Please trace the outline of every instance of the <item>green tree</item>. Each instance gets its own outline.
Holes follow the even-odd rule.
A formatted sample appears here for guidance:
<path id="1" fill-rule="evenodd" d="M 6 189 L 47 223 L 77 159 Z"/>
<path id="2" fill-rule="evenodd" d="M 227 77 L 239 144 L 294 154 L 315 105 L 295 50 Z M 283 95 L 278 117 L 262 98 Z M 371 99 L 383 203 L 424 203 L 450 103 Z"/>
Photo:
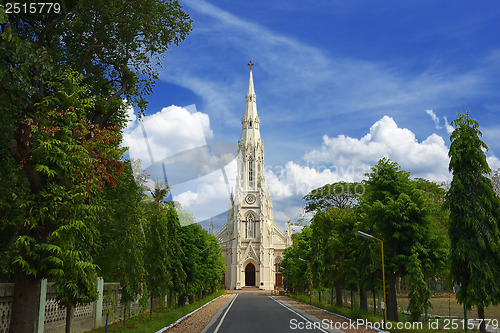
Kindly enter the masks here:
<path id="1" fill-rule="evenodd" d="M 303 290 L 309 289 L 309 269 L 307 263 L 298 259 L 300 258 L 312 262 L 313 259 L 311 251 L 311 245 L 312 229 L 308 226 L 304 226 L 300 233 L 292 234 L 292 245 L 284 251 L 284 258 L 281 264 L 281 266 L 285 268 L 285 275 L 288 287 L 297 292 Z"/>
<path id="2" fill-rule="evenodd" d="M 190 303 L 193 303 L 195 296 L 201 299 L 202 293 L 213 292 L 219 284 L 226 269 L 225 265 L 225 261 L 216 237 L 211 235 L 198 224 L 189 224 L 178 228 L 178 236 L 179 242 L 177 251 L 182 251 L 182 256 L 177 255 L 173 257 L 178 261 L 172 263 L 172 269 L 176 268 L 186 274 L 182 275 L 178 274 L 178 278 L 174 278 L 173 288 L 178 296 L 178 305 L 182 307 L 188 298 Z M 189 214 L 178 206 L 176 213 Z"/>
<path id="3" fill-rule="evenodd" d="M 421 315 L 425 310 L 426 314 L 428 310 L 432 305 L 430 301 L 431 296 L 431 292 L 424 278 L 424 275 L 422 271 L 421 262 L 418 258 L 417 249 L 413 247 L 412 253 L 409 259 L 407 267 L 409 284 L 410 291 L 409 294 L 409 301 L 408 310 L 410 311 L 413 322 L 419 321 Z"/>
<path id="4" fill-rule="evenodd" d="M 55 279 L 59 298 L 68 308 L 68 325 L 71 321 L 71 307 L 92 300 L 97 295 L 91 292 L 96 275 L 92 259 L 96 249 L 98 215 L 102 212 L 104 207 L 92 194 L 99 190 L 105 177 L 111 177 L 109 167 L 103 160 L 116 160 L 121 153 L 117 146 L 116 128 L 98 132 L 88 140 L 84 139 L 89 132 L 88 125 L 80 121 L 83 114 L 93 107 L 93 99 L 88 97 L 87 87 L 80 85 L 81 77 L 69 71 L 49 86 L 58 93 L 55 97 L 45 97 L 32 118 L 27 119 L 27 130 L 30 134 L 32 154 L 29 162 L 31 167 L 42 177 L 43 185 L 37 193 L 32 192 L 20 200 L 20 205 L 25 208 L 21 225 L 12 237 L 11 253 L 16 267 L 15 271 L 14 310 L 28 290 L 35 298 L 39 293 L 39 277 L 43 276 Z M 13 328 L 22 321 L 17 312 L 13 311 L 12 318 L 11 331 L 17 331 Z M 30 168 L 23 162 L 19 167 Z M 94 149 L 99 149 L 99 153 L 94 155 Z"/>
<path id="5" fill-rule="evenodd" d="M 354 259 L 353 254 L 356 241 L 355 234 L 355 227 L 357 220 L 357 215 L 352 209 L 331 208 L 324 212 L 318 211 L 311 222 L 312 235 L 311 236 L 311 252 L 317 267 L 317 271 L 322 282 L 327 287 L 336 289 L 336 300 L 337 306 L 342 306 L 342 289 L 343 285 L 352 289 L 357 285 L 356 275 L 354 272 Z"/>
<path id="6" fill-rule="evenodd" d="M 183 258 L 185 258 L 189 255 L 188 250 L 184 247 L 182 230 L 177 212 L 173 205 L 169 205 L 167 217 L 168 241 L 168 250 L 167 255 L 169 259 L 169 270 L 172 277 L 168 286 L 169 298 L 169 303 L 171 302 L 174 293 L 180 293 L 185 286 L 188 274 L 192 274 L 192 271 L 189 271 L 188 268 L 183 265 Z"/>
<path id="7" fill-rule="evenodd" d="M 116 148 L 120 137 L 116 126 L 124 124 L 126 100 L 144 110 L 146 105 L 145 98 L 158 78 L 157 65 L 170 45 L 179 43 L 191 32 L 191 20 L 176 0 L 94 1 L 61 1 L 61 11 L 34 15 L 30 13 L 5 14 L 4 7 L 0 6 L 0 113 L 6 122 L 3 127 L 8 129 L 9 137 L 2 140 L 1 152 L 8 150 L 15 162 L 22 170 L 29 190 L 21 207 L 24 215 L 13 229 L 9 222 L 8 251 L 15 256 L 15 295 L 12 309 L 11 332 L 36 332 L 40 280 L 56 273 L 45 268 L 54 256 L 55 249 L 46 247 L 52 240 L 51 235 L 61 220 L 51 196 L 59 198 L 54 191 L 63 191 L 84 182 L 51 167 L 55 162 L 44 158 L 38 153 L 48 146 L 46 141 L 36 141 L 35 127 L 61 111 L 66 114 L 79 113 L 73 127 L 85 126 L 85 136 L 77 136 L 80 148 L 74 147 L 80 160 L 63 159 L 59 166 L 66 171 L 72 168 L 103 186 L 105 182 L 114 182 L 110 169 L 120 168 L 119 156 L 104 156 L 112 147 Z M 64 107 L 56 107 L 54 115 L 53 108 L 42 108 L 48 97 L 54 100 L 61 91 L 68 91 L 74 83 L 67 81 L 68 87 L 56 89 L 51 83 L 71 68 L 81 74 L 89 92 L 84 98 L 91 96 L 95 100 L 90 108 L 77 108 L 82 103 Z M 91 161 L 95 169 L 77 170 L 83 164 Z M 76 195 L 69 200 L 58 203 L 63 206 L 80 197 Z M 94 199 L 87 190 L 87 201 Z M 60 158 L 53 151 L 52 158 Z"/>
<path id="8" fill-rule="evenodd" d="M 5 282 L 14 282 L 14 277 L 13 266 L 11 262 L 12 257 L 10 247 L 13 235 L 18 227 L 18 222 L 22 217 L 24 212 L 20 204 L 19 198 L 24 197 L 29 189 L 28 183 L 12 157 L 8 154 L 1 154 L 0 163 L 0 184 L 3 184 L 0 188 L 0 283 Z M 0 119 L 0 133 L 6 133 L 2 131 L 2 123 Z"/>
<path id="9" fill-rule="evenodd" d="M 171 191 L 172 190 L 172 186 L 168 185 L 164 180 L 156 180 L 154 185 L 154 189 L 150 191 L 151 196 L 156 202 L 160 203 L 164 203 L 166 198 Z"/>
<path id="10" fill-rule="evenodd" d="M 167 217 L 167 208 L 157 202 L 147 202 L 148 207 L 145 226 L 146 244 L 144 254 L 144 265 L 146 273 L 146 285 L 150 300 L 150 319 L 152 316 L 154 298 L 165 296 L 168 290 L 168 287 L 172 280 L 172 276 L 169 271 L 170 267 L 168 252 L 169 252 L 169 243 Z"/>
<path id="11" fill-rule="evenodd" d="M 200 261 L 201 269 L 200 280 L 202 283 L 202 291 L 205 293 L 211 293 L 215 292 L 215 289 L 220 286 L 223 275 L 226 270 L 225 261 L 221 251 L 221 247 L 218 244 L 218 239 L 214 236 L 203 230 L 204 247 L 201 252 L 201 257 Z"/>
<path id="12" fill-rule="evenodd" d="M 327 184 L 319 188 L 313 190 L 302 198 L 306 201 L 305 212 L 315 212 L 318 210 L 325 211 L 334 207 L 343 209 L 344 208 L 352 208 L 359 203 L 359 197 L 364 191 L 364 186 L 360 183 L 336 182 L 338 183 Z"/>
<path id="13" fill-rule="evenodd" d="M 182 306 L 186 303 L 186 298 L 192 297 L 201 286 L 202 283 L 200 279 L 202 273 L 200 263 L 205 242 L 203 236 L 203 231 L 200 225 L 193 224 L 182 227 L 179 232 L 181 241 L 181 245 L 184 255 L 181 259 L 183 269 L 186 273 L 185 283 L 177 286 L 176 290 L 179 294 L 178 305 Z"/>
<path id="14" fill-rule="evenodd" d="M 360 306 L 367 311 L 367 297 L 365 288 L 369 277 L 365 269 L 370 261 L 370 252 L 359 247 L 359 241 L 355 236 L 356 223 L 358 219 L 357 207 L 364 190 L 364 185 L 360 183 L 339 182 L 325 185 L 312 191 L 303 198 L 306 202 L 305 212 L 317 211 L 310 225 L 313 231 L 312 247 L 315 259 L 315 266 L 323 286 L 336 290 L 336 298 L 338 307 L 342 305 L 342 284 L 352 291 L 359 286 L 360 292 Z"/>
<path id="15" fill-rule="evenodd" d="M 57 293 L 57 299 L 59 304 L 66 307 L 66 321 L 65 332 L 70 333 L 73 316 L 75 307 L 81 304 L 89 303 L 96 300 L 98 295 L 94 285 L 97 278 L 96 267 L 92 262 L 92 257 L 82 257 L 84 251 L 78 246 L 74 251 L 67 251 L 61 256 L 63 273 L 56 281 L 54 285 L 54 289 Z M 72 244 L 78 244 L 76 242 Z"/>
<path id="16" fill-rule="evenodd" d="M 387 312 L 388 320 L 398 321 L 398 311 L 396 293 L 396 277 L 406 275 L 406 271 L 408 259 L 411 255 L 411 250 L 415 245 L 423 254 L 432 250 L 426 247 L 426 239 L 432 237 L 430 225 L 429 212 L 423 192 L 418 190 L 410 180 L 408 172 L 401 170 L 398 164 L 384 157 L 374 166 L 365 183 L 365 193 L 362 199 L 362 209 L 364 216 L 363 227 L 365 231 L 370 233 L 384 241 L 386 281 L 388 287 L 387 304 Z"/>
<path id="17" fill-rule="evenodd" d="M 500 300 L 500 263 L 499 198 L 495 194 L 491 181 L 487 176 L 491 172 L 484 151 L 488 149 L 485 143 L 480 139 L 482 135 L 477 121 L 470 118 L 470 110 L 464 113 L 458 112 L 458 118 L 453 121 L 454 130 L 450 137 L 451 143 L 449 153 L 450 160 L 449 169 L 454 175 L 446 199 L 450 211 L 449 228 L 449 235 L 451 243 L 451 276 L 453 282 L 460 285 L 460 289 L 457 293 L 457 299 L 469 309 L 473 306 L 478 306 L 478 319 L 484 319 L 484 308 L 492 304 L 497 304 Z M 485 332 L 484 321 L 480 328 L 481 332 Z"/>
<path id="18" fill-rule="evenodd" d="M 420 178 L 411 181 L 417 189 L 421 191 L 428 211 L 429 227 L 430 229 L 429 236 L 422 240 L 417 246 L 418 257 L 421 262 L 421 268 L 425 278 L 449 279 L 449 265 L 450 243 L 448 235 L 448 227 L 449 211 L 445 204 L 446 191 L 442 183 L 439 184 Z"/>
<path id="19" fill-rule="evenodd" d="M 120 282 L 122 288 L 120 301 L 124 307 L 124 320 L 130 303 L 135 300 L 141 292 L 145 281 L 144 258 L 145 236 L 142 221 L 143 208 L 141 202 L 143 197 L 142 188 L 137 185 L 134 178 L 130 161 L 126 161 L 124 170 L 116 179 L 116 187 L 108 185 L 104 190 L 103 200 L 106 207 L 106 214 L 102 215 L 100 226 L 101 236 L 99 253 L 95 259 L 96 264 L 100 267 L 100 273 L 104 280 Z M 123 325 L 126 326 L 126 319 Z"/>

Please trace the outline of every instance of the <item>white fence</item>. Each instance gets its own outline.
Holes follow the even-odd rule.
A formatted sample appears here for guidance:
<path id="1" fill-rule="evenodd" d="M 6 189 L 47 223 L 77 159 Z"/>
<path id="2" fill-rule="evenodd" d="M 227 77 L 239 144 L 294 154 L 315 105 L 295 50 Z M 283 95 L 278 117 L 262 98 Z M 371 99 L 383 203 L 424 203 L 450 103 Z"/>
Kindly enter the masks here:
<path id="1" fill-rule="evenodd" d="M 95 328 L 104 326 L 105 322 L 106 313 L 109 313 L 109 322 L 120 320 L 123 316 L 123 307 L 120 303 L 121 291 L 119 283 L 104 283 L 102 277 L 97 280 L 97 289 L 99 293 L 98 299 L 94 302 L 84 305 L 76 307 L 74 311 L 71 332 L 76 333 L 84 332 Z M 59 305 L 56 299 L 56 294 L 52 287 L 53 283 L 48 283 L 43 279 L 41 285 L 41 290 L 38 333 L 46 332 L 57 333 L 65 331 L 66 308 Z M 0 283 L 0 333 L 8 333 L 11 313 L 12 298 L 14 287 L 14 283 Z M 134 313 L 139 310 L 138 302 L 131 303 L 131 311 Z"/>

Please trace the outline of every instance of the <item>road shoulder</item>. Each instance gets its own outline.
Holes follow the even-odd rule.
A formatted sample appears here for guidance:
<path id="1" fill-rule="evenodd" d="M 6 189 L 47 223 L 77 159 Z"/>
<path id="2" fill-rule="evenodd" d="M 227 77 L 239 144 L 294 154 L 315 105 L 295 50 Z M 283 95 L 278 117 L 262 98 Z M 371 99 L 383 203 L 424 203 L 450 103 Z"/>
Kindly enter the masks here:
<path id="1" fill-rule="evenodd" d="M 228 302 L 231 298 L 232 295 L 226 295 L 221 296 L 210 303 L 201 309 L 200 309 L 180 322 L 166 330 L 163 330 L 162 333 L 185 333 L 183 332 L 201 333 L 214 316 L 222 307 L 227 306 Z"/>
<path id="2" fill-rule="evenodd" d="M 365 327 L 361 326 L 357 326 L 349 325 L 349 320 L 318 308 L 302 303 L 288 297 L 284 296 L 274 296 L 278 299 L 304 312 L 320 321 L 324 320 L 328 322 L 330 326 L 334 328 L 337 327 L 343 330 L 336 329 L 338 330 L 332 332 L 359 333 L 379 333 L 375 330 L 369 329 Z"/>

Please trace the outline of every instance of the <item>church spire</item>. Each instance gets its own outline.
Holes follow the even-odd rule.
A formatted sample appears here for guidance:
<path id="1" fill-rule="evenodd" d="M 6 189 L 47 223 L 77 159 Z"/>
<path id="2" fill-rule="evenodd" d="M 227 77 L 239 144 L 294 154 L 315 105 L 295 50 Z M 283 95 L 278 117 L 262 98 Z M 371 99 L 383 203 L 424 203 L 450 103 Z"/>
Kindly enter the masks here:
<path id="1" fill-rule="evenodd" d="M 250 63 L 248 64 L 250 67 L 249 81 L 248 85 L 247 96 L 247 100 L 253 96 L 254 97 L 253 99 L 255 100 L 255 94 L 253 82 L 252 67 L 254 65 L 250 60 Z"/>
<path id="2" fill-rule="evenodd" d="M 241 142 L 249 142 L 255 143 L 260 142 L 260 121 L 257 114 L 256 97 L 253 80 L 252 67 L 254 64 L 250 61 L 249 65 L 250 67 L 248 86 L 246 98 L 244 118 L 242 120 L 242 133 Z"/>

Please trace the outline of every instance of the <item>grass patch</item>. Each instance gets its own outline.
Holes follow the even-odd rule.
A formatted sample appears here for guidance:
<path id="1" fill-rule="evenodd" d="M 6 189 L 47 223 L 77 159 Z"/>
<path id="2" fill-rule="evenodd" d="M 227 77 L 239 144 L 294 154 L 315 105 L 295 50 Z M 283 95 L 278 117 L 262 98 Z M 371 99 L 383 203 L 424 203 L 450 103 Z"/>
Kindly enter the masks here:
<path id="1" fill-rule="evenodd" d="M 173 323 L 182 317 L 221 295 L 225 294 L 225 290 L 221 290 L 187 306 L 178 308 L 174 310 L 170 309 L 154 311 L 151 320 L 149 318 L 149 313 L 141 314 L 126 320 L 127 327 L 123 328 L 123 322 L 118 322 L 108 325 L 107 333 L 118 333 L 122 332 L 131 333 L 148 333 L 155 332 Z M 105 329 L 104 327 L 88 331 L 92 333 L 104 333 Z"/>
<path id="2" fill-rule="evenodd" d="M 373 312 L 366 312 L 356 307 L 352 310 L 349 308 L 341 307 L 313 300 L 312 305 L 316 307 L 321 308 L 328 311 L 351 319 L 355 321 L 359 319 L 363 319 L 368 322 L 374 323 L 383 321 L 383 316 L 379 315 L 374 315 Z M 449 333 L 464 332 L 461 330 L 443 329 L 443 323 L 439 324 L 440 329 L 430 328 L 428 323 L 422 323 L 422 328 L 415 329 L 409 328 L 405 328 L 397 329 L 397 323 L 391 321 L 393 329 L 389 329 L 391 333 L 441 333 Z M 282 295 L 287 296 L 300 302 L 307 304 L 309 304 L 309 295 L 296 295 L 280 293 Z M 399 319 L 407 319 L 404 315 Z M 405 323 L 405 321 L 401 321 L 400 323 Z"/>

